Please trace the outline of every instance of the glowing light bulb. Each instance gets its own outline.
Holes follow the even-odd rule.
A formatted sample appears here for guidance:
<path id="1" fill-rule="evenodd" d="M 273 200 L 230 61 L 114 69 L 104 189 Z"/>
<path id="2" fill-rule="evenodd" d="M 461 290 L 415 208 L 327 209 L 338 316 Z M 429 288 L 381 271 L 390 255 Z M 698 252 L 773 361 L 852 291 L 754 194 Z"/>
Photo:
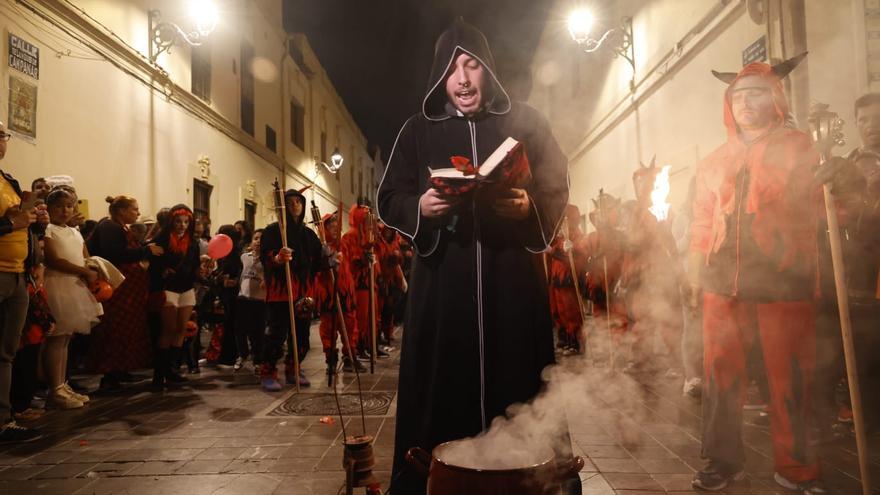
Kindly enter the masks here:
<path id="1" fill-rule="evenodd" d="M 569 32 L 573 40 L 580 44 L 585 42 L 588 38 L 594 22 L 594 17 L 591 12 L 585 9 L 577 9 L 569 15 L 567 24 Z"/>
<path id="2" fill-rule="evenodd" d="M 189 5 L 189 13 L 196 27 L 196 31 L 202 36 L 208 36 L 216 27 L 219 17 L 216 6 L 212 0 L 190 0 Z"/>

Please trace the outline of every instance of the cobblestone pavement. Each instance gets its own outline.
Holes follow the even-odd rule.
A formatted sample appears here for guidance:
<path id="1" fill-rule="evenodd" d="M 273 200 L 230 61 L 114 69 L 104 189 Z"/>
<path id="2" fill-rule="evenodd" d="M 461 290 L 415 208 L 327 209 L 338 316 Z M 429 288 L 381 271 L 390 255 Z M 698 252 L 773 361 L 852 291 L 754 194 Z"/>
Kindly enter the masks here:
<path id="1" fill-rule="evenodd" d="M 241 371 L 204 369 L 188 386 L 161 394 L 150 393 L 146 381 L 121 394 L 92 394 L 92 403 L 77 411 L 49 411 L 37 424 L 47 435 L 37 442 L 0 447 L 0 494 L 56 493 L 61 494 L 301 494 L 338 494 L 343 487 L 341 437 L 338 416 L 332 425 L 319 422 L 320 416 L 272 416 L 268 413 L 295 394 L 291 386 L 276 394 L 263 392 L 249 367 Z M 591 370 L 598 377 L 588 391 L 590 405 L 568 413 L 575 452 L 587 460 L 581 475 L 586 494 L 695 493 L 689 485 L 695 470 L 704 464 L 699 458 L 699 402 L 682 397 L 678 382 L 616 374 L 611 388 L 601 384 L 611 382 L 600 368 Z M 721 494 L 790 494 L 773 483 L 768 429 L 751 423 L 743 431 L 748 447 L 748 478 Z M 833 494 L 860 494 L 854 441 L 849 439 L 822 447 L 823 469 Z M 385 414 L 366 418 L 367 431 L 375 436 L 376 473 L 386 489 L 390 475 L 395 407 L 393 402 Z M 312 350 L 303 368 L 314 384 L 302 392 L 305 399 L 328 392 L 316 326 L 312 328 Z M 397 354 L 379 362 L 375 375 L 361 375 L 363 389 L 372 392 L 396 392 Z M 873 441 L 873 479 L 880 481 L 880 451 Z M 360 433 L 360 419 L 345 418 L 349 432 Z M 355 392 L 352 379 L 346 380 L 344 393 Z M 626 400 L 621 401 L 621 387 L 627 390 Z M 746 413 L 749 420 L 755 420 L 755 413 Z"/>

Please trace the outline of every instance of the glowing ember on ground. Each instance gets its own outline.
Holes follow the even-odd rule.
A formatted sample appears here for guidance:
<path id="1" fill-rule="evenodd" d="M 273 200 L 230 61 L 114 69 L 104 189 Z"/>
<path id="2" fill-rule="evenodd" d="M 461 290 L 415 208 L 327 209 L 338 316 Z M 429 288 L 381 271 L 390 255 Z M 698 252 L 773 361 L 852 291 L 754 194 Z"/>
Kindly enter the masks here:
<path id="1" fill-rule="evenodd" d="M 669 173 L 671 166 L 666 165 L 661 168 L 660 173 L 656 175 L 651 196 L 651 206 L 649 210 L 655 217 L 659 221 L 664 221 L 667 219 L 670 205 L 667 201 L 670 192 Z"/>

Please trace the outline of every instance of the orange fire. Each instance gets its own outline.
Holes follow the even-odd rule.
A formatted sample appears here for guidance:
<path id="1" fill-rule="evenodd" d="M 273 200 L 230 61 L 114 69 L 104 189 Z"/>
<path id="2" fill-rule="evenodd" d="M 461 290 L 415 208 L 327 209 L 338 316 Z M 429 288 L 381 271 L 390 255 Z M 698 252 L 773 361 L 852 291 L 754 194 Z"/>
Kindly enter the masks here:
<path id="1" fill-rule="evenodd" d="M 659 222 L 665 221 L 668 217 L 670 205 L 667 201 L 670 192 L 669 173 L 671 166 L 666 164 L 657 175 L 654 180 L 653 189 L 650 195 L 651 199 L 651 206 L 649 210 Z"/>

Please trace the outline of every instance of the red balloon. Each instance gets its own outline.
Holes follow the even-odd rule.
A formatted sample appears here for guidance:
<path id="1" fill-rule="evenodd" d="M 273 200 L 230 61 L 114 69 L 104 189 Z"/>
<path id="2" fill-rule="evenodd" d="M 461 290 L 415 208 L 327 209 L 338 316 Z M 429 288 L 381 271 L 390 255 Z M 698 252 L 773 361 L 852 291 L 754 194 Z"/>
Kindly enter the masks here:
<path id="1" fill-rule="evenodd" d="M 216 260 L 225 257 L 232 251 L 233 243 L 230 237 L 224 234 L 217 234 L 211 238 L 208 244 L 207 253 L 209 257 Z"/>
<path id="2" fill-rule="evenodd" d="M 97 279 L 94 283 L 90 284 L 89 288 L 95 298 L 99 302 L 105 302 L 112 298 L 113 293 L 113 289 L 111 285 L 106 281 L 102 279 Z"/>

